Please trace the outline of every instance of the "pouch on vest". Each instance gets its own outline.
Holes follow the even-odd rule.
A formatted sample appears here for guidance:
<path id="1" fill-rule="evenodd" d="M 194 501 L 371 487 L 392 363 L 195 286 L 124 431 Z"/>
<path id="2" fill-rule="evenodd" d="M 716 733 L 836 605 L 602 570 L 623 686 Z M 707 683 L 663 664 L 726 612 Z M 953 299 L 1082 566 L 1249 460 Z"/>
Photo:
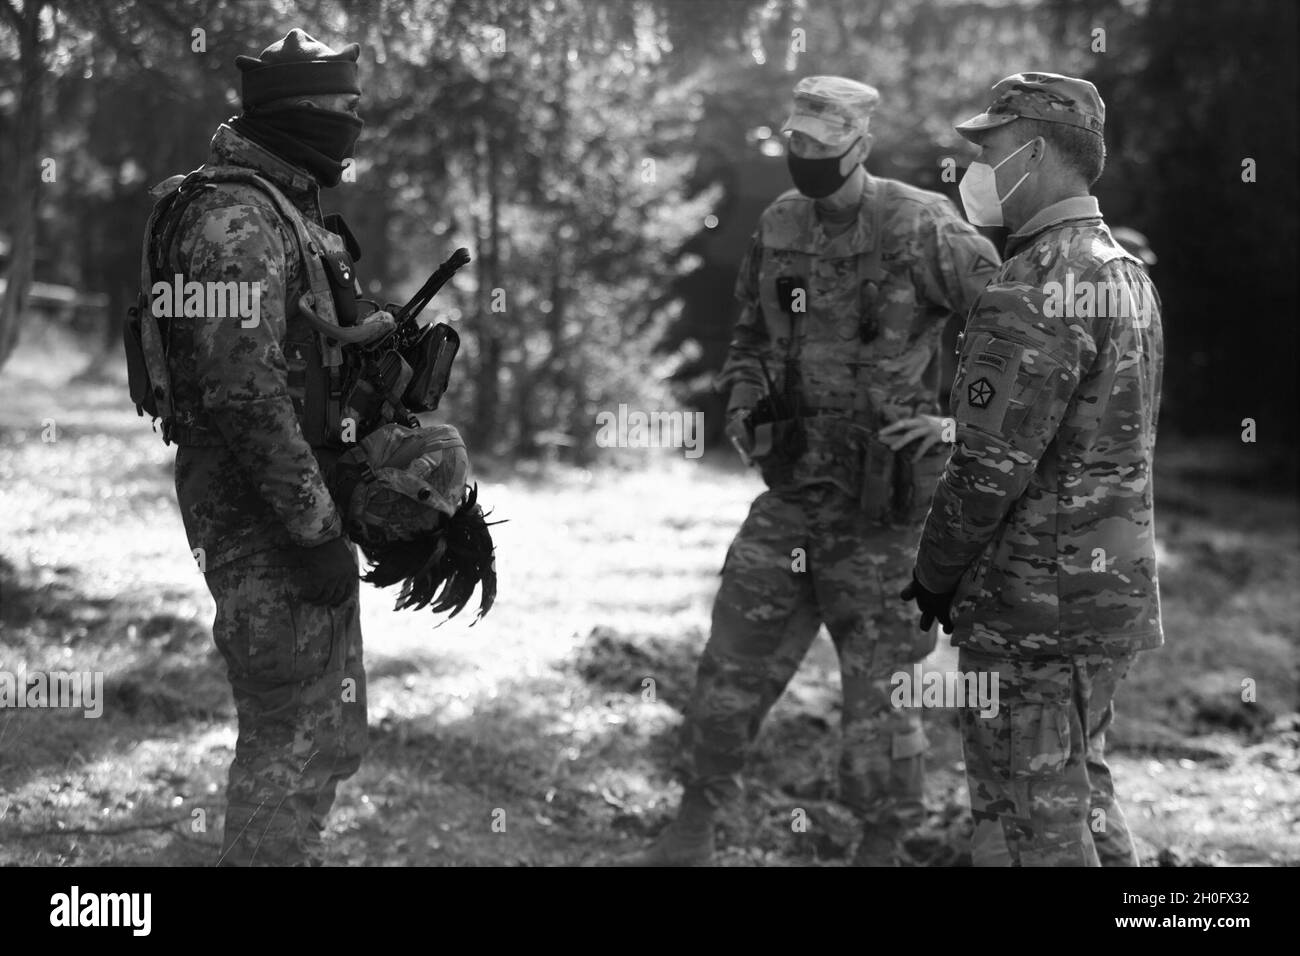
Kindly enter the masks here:
<path id="1" fill-rule="evenodd" d="M 146 225 L 141 254 L 140 286 L 136 304 L 129 309 L 123 325 L 123 344 L 127 363 L 129 395 L 139 415 L 147 414 L 154 420 L 161 419 L 164 443 L 170 444 L 174 412 L 170 376 L 164 344 L 166 320 L 155 317 L 152 311 L 152 289 L 154 280 L 164 263 L 165 247 L 155 248 L 154 237 L 157 226 L 173 212 L 183 176 L 172 176 L 149 191 L 155 201 Z"/>
<path id="2" fill-rule="evenodd" d="M 910 453 L 896 454 L 893 487 L 894 513 L 897 521 L 908 524 L 920 522 L 926 517 L 938 482 L 946 467 L 948 457 L 943 450 L 944 446 L 940 445 L 938 449 L 931 448 L 919 461 L 913 461 Z"/>
<path id="3" fill-rule="evenodd" d="M 295 409 L 305 441 L 314 448 L 325 445 L 330 434 L 327 418 L 327 401 L 318 400 L 320 396 L 328 396 L 330 390 L 329 371 L 320 360 L 318 353 L 317 333 L 304 323 L 292 323 L 283 347 L 288 375 L 288 390 L 294 401 Z"/>
<path id="4" fill-rule="evenodd" d="M 808 312 L 807 291 L 807 281 L 803 276 L 791 275 L 784 275 L 776 278 L 775 282 L 777 299 L 781 309 L 787 314 L 792 315 L 797 312 L 802 314 Z"/>
<path id="5" fill-rule="evenodd" d="M 321 257 L 328 279 L 339 326 L 354 326 L 357 318 L 357 295 L 355 271 L 352 258 L 347 251 L 322 250 Z"/>
<path id="6" fill-rule="evenodd" d="M 895 504 L 893 493 L 896 452 L 873 434 L 865 439 L 862 451 L 860 509 L 870 520 L 883 522 L 891 519 Z"/>
<path id="7" fill-rule="evenodd" d="M 152 418 L 158 417 L 158 409 L 150 380 L 142 344 L 141 315 L 142 310 L 149 308 L 148 296 L 140 295 L 137 304 L 129 309 L 127 317 L 122 326 L 124 347 L 127 362 L 128 384 L 131 401 L 136 405 L 138 415 L 148 414 Z"/>

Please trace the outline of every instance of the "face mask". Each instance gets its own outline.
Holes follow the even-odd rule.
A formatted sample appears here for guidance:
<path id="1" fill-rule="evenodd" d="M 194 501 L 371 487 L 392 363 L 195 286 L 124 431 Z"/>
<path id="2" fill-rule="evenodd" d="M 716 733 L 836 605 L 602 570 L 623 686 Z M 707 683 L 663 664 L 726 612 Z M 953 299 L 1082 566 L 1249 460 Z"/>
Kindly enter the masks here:
<path id="1" fill-rule="evenodd" d="M 362 120 L 348 113 L 303 106 L 294 106 L 275 110 L 246 113 L 233 123 L 234 128 L 291 162 L 309 170 L 323 186 L 336 186 L 341 178 L 343 160 L 351 156 L 364 124 Z"/>
<path id="2" fill-rule="evenodd" d="M 1002 198 L 997 195 L 996 170 L 1031 143 L 1032 139 L 1006 157 L 994 168 L 983 162 L 972 162 L 959 185 L 959 191 L 968 220 L 974 226 L 1003 226 L 1002 204 L 1023 182 L 1029 174 L 1028 170 Z"/>
<path id="3" fill-rule="evenodd" d="M 856 138 L 844 152 L 834 157 L 816 158 L 797 157 L 791 150 L 787 154 L 787 163 L 792 180 L 797 190 L 807 197 L 818 199 L 831 195 L 843 185 L 852 173 L 852 168 L 846 173 L 840 173 L 840 162 L 856 144 Z"/>

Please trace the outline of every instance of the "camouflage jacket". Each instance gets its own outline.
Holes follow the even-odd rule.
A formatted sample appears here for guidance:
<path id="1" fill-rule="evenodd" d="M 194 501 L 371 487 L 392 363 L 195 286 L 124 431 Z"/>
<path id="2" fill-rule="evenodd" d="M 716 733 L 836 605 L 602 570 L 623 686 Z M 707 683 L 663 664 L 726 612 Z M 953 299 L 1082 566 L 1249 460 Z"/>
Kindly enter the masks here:
<path id="1" fill-rule="evenodd" d="M 915 570 L 922 585 L 938 593 L 955 589 L 953 644 L 1001 656 L 1067 655 L 1090 652 L 1117 655 L 1163 643 L 1154 541 L 1152 467 L 1163 359 L 1163 340 L 1158 297 L 1143 266 L 1113 240 L 1091 196 L 1070 198 L 1043 210 L 1008 240 L 1008 259 L 976 304 L 967 325 L 952 394 L 957 439 L 925 524 Z"/>
<path id="2" fill-rule="evenodd" d="M 244 184 L 224 182 L 205 189 L 184 208 L 168 251 L 171 268 L 189 281 L 260 282 L 260 322 L 247 329 L 239 319 L 200 317 L 173 322 L 167 353 L 176 404 L 195 413 L 204 439 L 179 447 L 175 467 L 176 494 L 192 550 L 201 548 L 207 570 L 256 552 L 322 544 L 342 534 L 341 519 L 322 477 L 337 457 L 337 450 L 309 444 L 302 427 L 304 384 L 320 366 L 315 333 L 297 313 L 295 302 L 308 287 L 299 247 L 289 224 L 262 190 Z M 210 164 L 249 167 L 266 177 L 303 213 L 310 232 L 326 254 L 337 255 L 344 241 L 323 228 L 315 179 L 222 124 L 212 140 Z"/>
<path id="3" fill-rule="evenodd" d="M 798 371 L 798 397 L 806 414 L 807 450 L 795 465 L 792 486 L 833 483 L 854 497 L 860 493 L 862 446 L 883 424 L 915 413 L 937 411 L 938 347 L 946 319 L 954 313 L 964 316 L 1000 263 L 994 246 L 970 226 L 946 197 L 896 181 L 867 175 L 856 222 L 846 231 L 829 238 L 816 215 L 815 201 L 792 190 L 781 195 L 764 212 L 740 270 L 735 292 L 741 307 L 726 362 L 715 385 L 731 391 L 727 411 L 754 406 L 767 391 L 760 358 L 779 389 L 784 387 L 786 363 Z M 791 307 L 788 289 L 792 279 L 807 286 L 802 311 Z"/>

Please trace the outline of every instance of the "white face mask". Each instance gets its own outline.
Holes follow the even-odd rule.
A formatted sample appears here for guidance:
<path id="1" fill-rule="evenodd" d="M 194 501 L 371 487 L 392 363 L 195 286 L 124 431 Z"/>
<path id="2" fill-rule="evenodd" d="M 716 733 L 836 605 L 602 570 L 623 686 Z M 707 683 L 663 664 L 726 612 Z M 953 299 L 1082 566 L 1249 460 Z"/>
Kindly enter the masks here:
<path id="1" fill-rule="evenodd" d="M 995 171 L 1030 144 L 1030 140 L 1006 157 L 994 168 L 983 162 L 972 162 L 959 185 L 959 191 L 967 217 L 970 223 L 976 226 L 990 227 L 1003 225 L 1002 204 L 1023 182 L 1029 174 L 1028 170 L 1004 196 L 998 197 Z"/>

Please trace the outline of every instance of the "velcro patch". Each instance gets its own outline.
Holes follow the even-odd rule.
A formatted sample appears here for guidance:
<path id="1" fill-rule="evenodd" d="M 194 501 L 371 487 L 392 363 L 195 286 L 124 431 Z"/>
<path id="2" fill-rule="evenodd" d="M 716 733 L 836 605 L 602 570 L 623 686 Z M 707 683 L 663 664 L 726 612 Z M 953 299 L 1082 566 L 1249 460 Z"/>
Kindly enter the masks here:
<path id="1" fill-rule="evenodd" d="M 982 409 L 987 408 L 996 395 L 996 389 L 987 378 L 981 377 L 971 382 L 967 389 L 967 397 L 969 404 L 973 407 Z"/>
<path id="2" fill-rule="evenodd" d="M 954 415 L 958 421 L 994 433 L 1000 433 L 1016 384 L 1024 351 L 1022 346 L 998 340 L 996 352 L 985 349 L 976 352 L 970 360 L 963 377 L 964 385 L 952 395 L 955 402 Z"/>

